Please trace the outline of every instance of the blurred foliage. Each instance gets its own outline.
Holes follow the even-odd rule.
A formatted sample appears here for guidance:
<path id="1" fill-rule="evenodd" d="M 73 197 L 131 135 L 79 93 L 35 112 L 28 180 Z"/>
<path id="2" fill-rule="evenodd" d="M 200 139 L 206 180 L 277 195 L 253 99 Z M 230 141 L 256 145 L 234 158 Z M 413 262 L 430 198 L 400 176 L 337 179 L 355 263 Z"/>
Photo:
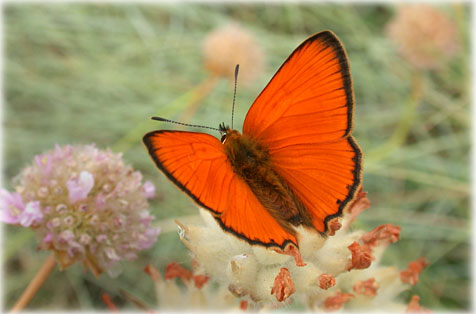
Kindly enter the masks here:
<path id="1" fill-rule="evenodd" d="M 373 206 L 358 218 L 358 226 L 368 230 L 382 223 L 399 224 L 402 228 L 401 240 L 388 249 L 384 262 L 404 269 L 409 261 L 425 256 L 431 263 L 410 293 L 421 295 L 421 305 L 432 309 L 461 310 L 470 308 L 470 288 L 469 160 L 470 142 L 470 61 L 469 48 L 470 4 L 455 3 L 436 7 L 457 23 L 462 48 L 457 56 L 437 70 L 416 72 L 398 53 L 396 47 L 386 36 L 385 26 L 395 13 L 395 5 L 359 4 L 239 4 L 163 4 L 159 5 L 115 4 L 10 4 L 4 6 L 5 67 L 4 144 L 4 166 L 5 186 L 11 190 L 10 181 L 34 156 L 59 144 L 96 143 L 99 148 L 112 147 L 127 135 L 123 157 L 158 186 L 159 197 L 151 203 L 152 212 L 167 228 L 171 218 L 197 214 L 197 210 L 187 196 L 176 189 L 156 170 L 141 142 L 139 131 L 177 127 L 147 120 L 151 115 L 158 114 L 171 119 L 178 118 L 190 100 L 189 93 L 207 79 L 202 57 L 202 42 L 210 31 L 231 21 L 237 22 L 254 34 L 267 56 L 266 72 L 251 86 L 238 85 L 235 124 L 241 125 L 249 106 L 276 70 L 298 44 L 314 32 L 332 29 L 345 45 L 350 61 L 355 90 L 356 104 L 354 133 L 366 156 L 364 170 L 364 185 Z M 143 253 L 136 262 L 123 263 L 124 272 L 116 280 L 104 275 L 97 279 L 76 265 L 63 272 L 55 271 L 31 303 L 30 308 L 49 309 L 76 309 L 105 308 L 99 294 L 107 291 L 118 305 L 125 301 L 119 295 L 119 288 L 127 290 L 151 305 L 155 304 L 152 281 L 142 271 L 149 261 L 160 269 L 172 261 L 190 265 L 190 257 L 175 232 L 163 232 L 153 249 Z M 34 238 L 30 230 L 7 226 L 3 253 L 5 302 L 10 308 L 47 257 L 48 252 L 36 252 Z M 231 82 L 220 81 L 204 99 L 192 119 L 193 123 L 217 127 L 221 121 L 230 121 L 233 91 Z M 399 129 L 405 131 L 399 135 L 394 132 Z"/>

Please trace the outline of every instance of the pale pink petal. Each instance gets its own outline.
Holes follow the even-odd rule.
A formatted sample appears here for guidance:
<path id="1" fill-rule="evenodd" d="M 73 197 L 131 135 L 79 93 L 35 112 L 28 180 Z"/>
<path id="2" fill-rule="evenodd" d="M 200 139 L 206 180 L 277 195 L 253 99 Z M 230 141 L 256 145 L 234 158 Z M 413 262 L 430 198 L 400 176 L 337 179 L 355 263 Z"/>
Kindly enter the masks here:
<path id="1" fill-rule="evenodd" d="M 25 208 L 22 200 L 21 195 L 15 192 L 11 193 L 4 189 L 0 189 L 0 221 L 10 224 L 15 224 L 19 223 L 20 219 L 20 215 L 21 215 Z"/>
<path id="2" fill-rule="evenodd" d="M 42 155 L 36 155 L 35 158 L 34 157 L 36 163 L 40 168 L 43 174 L 47 177 L 51 174 L 53 167 L 52 159 L 51 156 L 44 154 L 40 154 Z"/>
<path id="3" fill-rule="evenodd" d="M 51 242 L 51 241 L 53 237 L 51 232 L 48 232 L 43 239 L 43 242 L 47 243 Z"/>
<path id="4" fill-rule="evenodd" d="M 146 181 L 143 185 L 143 189 L 145 194 L 148 199 L 151 199 L 155 197 L 156 189 L 154 185 L 151 181 Z"/>
<path id="5" fill-rule="evenodd" d="M 86 171 L 81 171 L 79 178 L 77 178 L 67 181 L 66 184 L 69 194 L 69 199 L 72 204 L 87 197 L 94 185 L 94 179 L 92 174 Z"/>
<path id="6" fill-rule="evenodd" d="M 95 203 L 96 209 L 100 211 L 104 209 L 106 202 L 106 200 L 103 194 L 101 193 L 99 193 L 96 198 L 95 201 Z"/>
<path id="7" fill-rule="evenodd" d="M 59 239 L 61 243 L 66 243 L 71 244 L 71 243 L 75 238 L 75 237 L 74 233 L 70 230 L 66 230 L 62 232 L 61 232 L 59 236 Z"/>
<path id="8" fill-rule="evenodd" d="M 21 213 L 19 222 L 20 224 L 21 225 L 25 227 L 29 227 L 34 224 L 37 223 L 41 222 L 43 218 L 43 214 L 40 207 L 40 202 L 38 201 L 28 202 L 27 204 L 24 211 Z"/>
<path id="9" fill-rule="evenodd" d="M 104 250 L 104 253 L 105 251 L 107 257 L 112 260 L 117 261 L 121 260 L 120 259 L 120 257 L 119 257 L 114 249 L 110 247 L 109 247 Z"/>

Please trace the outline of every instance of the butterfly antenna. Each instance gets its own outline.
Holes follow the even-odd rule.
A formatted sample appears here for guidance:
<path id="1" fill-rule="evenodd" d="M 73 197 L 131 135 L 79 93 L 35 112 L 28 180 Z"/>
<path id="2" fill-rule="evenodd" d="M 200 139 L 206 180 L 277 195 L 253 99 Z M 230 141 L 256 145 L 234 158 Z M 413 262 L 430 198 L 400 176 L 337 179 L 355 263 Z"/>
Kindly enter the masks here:
<path id="1" fill-rule="evenodd" d="M 231 127 L 233 130 L 233 124 L 234 110 L 236 95 L 237 84 L 237 80 L 239 69 L 239 64 L 237 64 L 235 68 L 235 76 L 234 93 L 233 99 L 232 112 L 232 116 Z"/>
<path id="2" fill-rule="evenodd" d="M 208 126 L 196 125 L 183 123 L 167 119 L 159 117 L 151 117 L 152 121 L 153 120 L 159 121 L 172 123 L 181 125 L 185 126 L 194 127 L 212 129 L 212 130 L 221 131 L 217 128 L 210 127 Z"/>

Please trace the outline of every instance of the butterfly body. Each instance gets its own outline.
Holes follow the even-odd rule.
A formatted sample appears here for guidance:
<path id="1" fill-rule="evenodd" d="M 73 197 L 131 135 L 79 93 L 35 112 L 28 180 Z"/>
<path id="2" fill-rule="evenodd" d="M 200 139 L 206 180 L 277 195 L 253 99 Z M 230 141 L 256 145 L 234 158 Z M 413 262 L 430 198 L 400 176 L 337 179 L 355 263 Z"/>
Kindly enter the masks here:
<path id="1" fill-rule="evenodd" d="M 223 142 L 225 152 L 234 172 L 249 186 L 251 190 L 266 210 L 278 221 L 280 225 L 290 233 L 295 234 L 294 229 L 289 225 L 298 226 L 302 224 L 308 226 L 312 226 L 310 217 L 308 216 L 305 207 L 294 194 L 289 186 L 273 169 L 273 163 L 268 151 L 257 141 L 245 134 L 241 134 L 235 130 L 227 129 Z"/>
<path id="2" fill-rule="evenodd" d="M 356 196 L 362 181 L 362 152 L 352 135 L 354 101 L 350 71 L 346 54 L 341 43 L 331 31 L 324 31 L 311 36 L 295 49 L 253 103 L 244 121 L 242 133 L 220 125 L 221 141 L 207 133 L 164 130 L 152 131 L 144 136 L 143 141 L 157 167 L 179 188 L 192 198 L 198 205 L 211 213 L 222 229 L 253 245 L 260 245 L 284 252 L 291 246 L 299 247 L 296 226 L 302 226 L 313 230 L 322 235 L 327 234 L 330 221 L 340 216 Z"/>

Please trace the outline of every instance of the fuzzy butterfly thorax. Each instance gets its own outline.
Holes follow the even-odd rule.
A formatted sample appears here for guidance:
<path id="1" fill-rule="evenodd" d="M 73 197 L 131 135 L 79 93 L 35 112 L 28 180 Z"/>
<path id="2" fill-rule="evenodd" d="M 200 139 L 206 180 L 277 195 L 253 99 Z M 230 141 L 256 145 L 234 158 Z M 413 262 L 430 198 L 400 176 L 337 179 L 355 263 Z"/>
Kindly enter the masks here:
<path id="1" fill-rule="evenodd" d="M 303 204 L 294 194 L 287 183 L 273 170 L 273 164 L 267 149 L 258 142 L 249 136 L 240 134 L 238 131 L 227 128 L 223 143 L 226 154 L 235 173 L 246 182 L 263 206 L 279 223 L 285 230 L 294 235 L 295 231 L 290 224 L 297 226 L 302 225 L 312 227 L 312 222 Z"/>

